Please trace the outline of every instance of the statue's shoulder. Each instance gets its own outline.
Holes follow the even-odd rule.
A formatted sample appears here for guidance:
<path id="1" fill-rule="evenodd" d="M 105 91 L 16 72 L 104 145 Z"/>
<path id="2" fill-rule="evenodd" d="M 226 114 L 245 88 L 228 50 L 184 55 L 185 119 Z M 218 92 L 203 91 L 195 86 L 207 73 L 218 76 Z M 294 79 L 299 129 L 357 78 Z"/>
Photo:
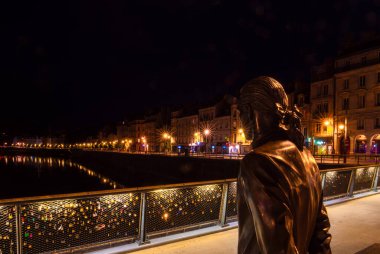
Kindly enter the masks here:
<path id="1" fill-rule="evenodd" d="M 296 170 L 298 168 L 302 165 L 305 165 L 302 167 L 307 167 L 318 168 L 314 158 L 308 149 L 304 148 L 303 151 L 300 151 L 295 144 L 290 141 L 284 140 L 279 140 L 275 141 L 272 141 L 265 144 L 254 149 L 247 155 L 246 162 L 257 164 L 257 163 L 262 164 L 265 162 L 271 164 L 275 161 L 277 162 L 280 161 L 285 165 Z"/>
<path id="2" fill-rule="evenodd" d="M 255 157 L 261 158 L 265 158 L 268 160 L 277 160 L 288 161 L 286 162 L 297 160 L 304 157 L 309 157 L 309 155 L 306 155 L 305 151 L 300 151 L 295 144 L 290 141 L 286 140 L 276 140 L 272 141 L 265 143 L 265 144 L 254 149 L 247 155 L 251 159 Z"/>
<path id="3" fill-rule="evenodd" d="M 254 149 L 253 149 L 252 153 L 264 155 L 271 157 L 274 156 L 278 156 L 279 154 L 288 153 L 292 153 L 298 151 L 298 150 L 295 144 L 290 141 L 286 140 L 276 140 L 274 141 L 270 141 L 265 144 Z"/>
<path id="4" fill-rule="evenodd" d="M 297 148 L 292 142 L 284 140 L 275 140 L 277 141 L 272 141 L 268 142 L 265 144 L 255 148 L 244 157 L 243 162 L 257 162 L 257 163 L 265 161 L 270 161 L 274 158 L 283 155 L 286 150 L 287 154 L 288 152 L 297 150 Z"/>
<path id="5" fill-rule="evenodd" d="M 278 164 L 278 159 L 283 159 L 288 157 L 283 155 L 284 149 L 288 148 L 292 148 L 292 143 L 283 143 L 283 141 L 272 141 L 265 144 L 254 149 L 243 158 L 241 165 L 241 170 L 253 177 L 253 175 L 261 179 L 278 179 L 282 175 L 284 170 L 283 167 Z"/>

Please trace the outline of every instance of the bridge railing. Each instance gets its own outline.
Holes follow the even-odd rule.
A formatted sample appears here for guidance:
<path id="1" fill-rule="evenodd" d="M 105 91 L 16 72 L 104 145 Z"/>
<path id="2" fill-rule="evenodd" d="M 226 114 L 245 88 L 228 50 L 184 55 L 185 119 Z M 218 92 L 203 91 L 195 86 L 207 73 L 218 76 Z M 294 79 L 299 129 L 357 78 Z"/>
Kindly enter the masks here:
<path id="1" fill-rule="evenodd" d="M 377 191 L 380 186 L 379 176 L 380 172 L 379 173 L 380 169 L 379 165 L 364 165 L 366 166 L 361 166 L 342 168 L 335 169 L 321 170 L 322 182 L 323 189 L 324 195 L 324 200 L 328 200 L 340 198 L 345 197 L 352 197 L 356 194 L 372 191 Z"/>
<path id="2" fill-rule="evenodd" d="M 138 242 L 140 244 L 148 244 L 149 240 L 154 238 L 211 226 L 224 226 L 229 223 L 237 220 L 237 211 L 236 204 L 237 186 L 236 179 L 226 179 L 226 180 L 144 187 L 92 192 L 17 199 L 0 200 L 0 253 L 35 253 L 58 252 L 62 253 L 92 248 L 109 246 L 117 244 Z M 356 167 L 321 171 L 325 196 L 325 200 L 347 196 L 351 196 L 361 192 L 370 191 L 377 191 L 379 184 L 378 178 L 379 170 L 377 165 L 361 167 Z"/>
<path id="3" fill-rule="evenodd" d="M 318 163 L 324 163 L 345 164 L 351 164 L 355 165 L 366 164 L 376 164 L 380 162 L 380 155 L 378 154 L 349 154 L 345 155 L 333 154 L 330 154 L 326 155 L 314 155 L 315 159 Z"/>

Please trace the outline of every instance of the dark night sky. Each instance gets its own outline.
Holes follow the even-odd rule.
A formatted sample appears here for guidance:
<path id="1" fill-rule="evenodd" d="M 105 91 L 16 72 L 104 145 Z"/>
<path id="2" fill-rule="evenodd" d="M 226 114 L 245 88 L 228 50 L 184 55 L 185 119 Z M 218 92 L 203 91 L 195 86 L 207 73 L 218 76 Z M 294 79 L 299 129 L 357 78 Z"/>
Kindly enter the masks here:
<path id="1" fill-rule="evenodd" d="M 1 13 L 3 19 L 1 27 L 0 60 L 1 108 L 0 131 L 27 134 L 44 134 L 48 131 L 95 129 L 106 123 L 121 120 L 149 108 L 164 105 L 179 105 L 192 102 L 205 102 L 226 93 L 235 93 L 247 80 L 258 75 L 272 75 L 287 84 L 296 79 L 308 80 L 311 66 L 322 63 L 326 59 L 335 55 L 341 48 L 377 37 L 380 30 L 380 0 L 315 1 L 273 1 L 269 0 L 235 1 L 211 0 L 181 0 L 159 1 L 155 0 L 121 1 L 92 1 L 50 1 L 44 2 L 30 1 L 20 2 L 14 1 L 8 6 L 3 5 Z"/>

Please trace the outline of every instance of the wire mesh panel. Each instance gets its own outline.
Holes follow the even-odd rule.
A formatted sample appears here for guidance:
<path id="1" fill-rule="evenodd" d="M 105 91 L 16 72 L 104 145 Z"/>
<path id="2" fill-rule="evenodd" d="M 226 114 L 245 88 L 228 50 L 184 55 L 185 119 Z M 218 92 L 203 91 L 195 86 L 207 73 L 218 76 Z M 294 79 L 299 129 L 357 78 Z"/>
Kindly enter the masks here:
<path id="1" fill-rule="evenodd" d="M 146 232 L 149 233 L 166 230 L 167 231 L 181 227 L 199 224 L 207 222 L 218 221 L 222 196 L 222 184 L 215 184 L 213 185 L 207 185 L 183 188 L 168 189 L 150 192 L 146 195 L 147 208 L 146 213 Z"/>
<path id="2" fill-rule="evenodd" d="M 237 182 L 231 182 L 233 183 L 229 183 L 228 189 L 227 200 L 227 205 L 226 212 L 227 222 L 231 221 L 236 220 L 237 216 Z"/>
<path id="3" fill-rule="evenodd" d="M 15 206 L 0 206 L 0 253 L 3 254 L 8 254 L 8 253 L 12 254 L 17 252 L 16 233 L 16 219 Z"/>
<path id="4" fill-rule="evenodd" d="M 38 253 L 75 247 L 87 244 L 99 243 L 124 238 L 134 238 L 138 235 L 140 197 L 138 193 L 129 193 L 127 194 L 110 195 L 80 199 L 72 199 L 41 202 L 26 204 L 21 206 L 21 217 L 22 231 L 23 253 Z"/>
<path id="5" fill-rule="evenodd" d="M 360 192 L 366 190 L 371 189 L 374 178 L 375 172 L 375 167 L 369 167 L 367 168 L 360 168 L 356 169 L 355 176 L 354 174 L 355 180 L 354 189 L 354 193 L 356 192 Z"/>
<path id="6" fill-rule="evenodd" d="M 323 192 L 324 192 L 324 198 L 326 199 L 347 194 L 348 186 L 350 181 L 351 171 L 351 170 L 347 171 L 332 171 L 326 172 L 326 176 L 325 181 Z"/>

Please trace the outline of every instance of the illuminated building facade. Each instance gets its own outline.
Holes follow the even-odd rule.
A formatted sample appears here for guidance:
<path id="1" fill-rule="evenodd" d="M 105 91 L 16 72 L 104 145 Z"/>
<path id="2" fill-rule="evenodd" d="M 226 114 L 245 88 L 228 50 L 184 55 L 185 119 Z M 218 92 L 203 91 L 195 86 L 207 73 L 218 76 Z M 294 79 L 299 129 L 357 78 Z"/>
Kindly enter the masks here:
<path id="1" fill-rule="evenodd" d="M 336 101 L 336 112 L 338 125 L 344 126 L 345 119 L 347 119 L 347 138 L 349 138 L 349 146 L 347 150 L 351 153 L 372 153 L 376 154 L 380 153 L 380 59 L 380 47 L 378 47 L 341 56 L 335 61 Z M 338 143 L 341 151 L 344 138 L 338 137 Z"/>
<path id="2" fill-rule="evenodd" d="M 325 154 L 337 153 L 341 154 L 350 153 L 375 154 L 380 154 L 380 46 L 367 49 L 343 54 L 336 58 L 332 64 L 328 64 L 315 68 L 313 72 L 311 87 L 311 98 L 312 128 L 313 132 L 311 136 L 314 141 L 314 153 Z"/>
<path id="3" fill-rule="evenodd" d="M 334 113 L 334 81 L 332 77 L 329 77 L 324 79 L 318 80 L 313 80 L 311 84 L 310 95 L 310 134 L 310 147 L 314 154 L 334 154 L 334 123 L 333 119 Z"/>

